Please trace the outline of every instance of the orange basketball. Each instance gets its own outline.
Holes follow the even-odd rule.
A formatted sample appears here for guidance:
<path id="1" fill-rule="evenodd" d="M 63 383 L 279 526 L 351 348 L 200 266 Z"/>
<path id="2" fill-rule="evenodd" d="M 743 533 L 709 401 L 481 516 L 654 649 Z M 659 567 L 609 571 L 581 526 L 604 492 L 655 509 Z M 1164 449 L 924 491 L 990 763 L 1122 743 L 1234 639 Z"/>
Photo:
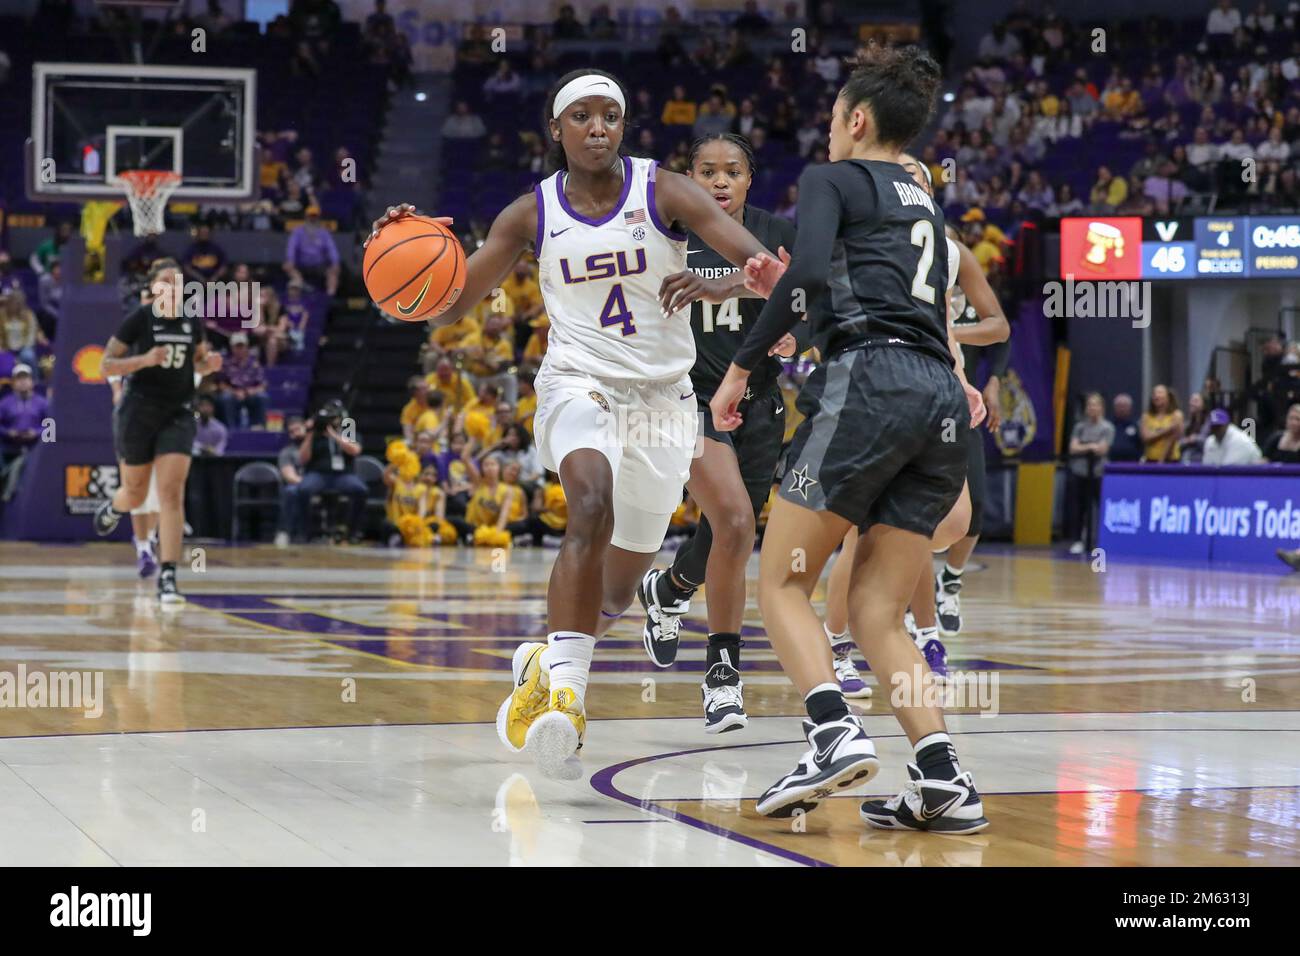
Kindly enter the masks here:
<path id="1" fill-rule="evenodd" d="M 405 321 L 421 321 L 441 314 L 457 300 L 463 288 L 466 276 L 466 258 L 460 242 L 446 226 L 424 216 L 408 216 L 386 224 L 366 248 L 363 261 L 364 282 L 373 301 L 387 314 Z"/>

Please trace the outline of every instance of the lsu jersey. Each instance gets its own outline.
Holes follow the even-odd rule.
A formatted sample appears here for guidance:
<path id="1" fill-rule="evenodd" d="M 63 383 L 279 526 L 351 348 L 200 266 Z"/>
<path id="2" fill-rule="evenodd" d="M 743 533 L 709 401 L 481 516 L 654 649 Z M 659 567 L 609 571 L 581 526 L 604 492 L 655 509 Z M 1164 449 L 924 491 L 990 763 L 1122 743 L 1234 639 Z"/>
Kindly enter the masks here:
<path id="1" fill-rule="evenodd" d="M 543 367 L 611 380 L 676 381 L 687 375 L 695 361 L 695 343 L 686 313 L 664 318 L 657 296 L 663 279 L 686 268 L 686 237 L 660 221 L 655 204 L 656 163 L 650 159 L 623 157 L 623 185 L 620 199 L 611 212 L 599 219 L 590 219 L 574 211 L 564 194 L 566 172 L 559 171 L 535 187 L 537 218 L 536 250 L 541 290 L 551 329 Z"/>

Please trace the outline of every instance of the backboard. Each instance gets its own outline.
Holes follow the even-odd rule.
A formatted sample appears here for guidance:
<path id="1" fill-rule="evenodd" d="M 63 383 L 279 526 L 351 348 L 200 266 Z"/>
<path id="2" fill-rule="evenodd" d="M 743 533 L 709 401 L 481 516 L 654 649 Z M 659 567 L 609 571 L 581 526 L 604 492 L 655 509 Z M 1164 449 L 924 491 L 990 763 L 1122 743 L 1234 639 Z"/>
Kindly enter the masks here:
<path id="1" fill-rule="evenodd" d="M 115 174 L 130 169 L 166 169 L 183 175 L 174 200 L 241 201 L 258 195 L 256 135 L 256 70 L 249 69 L 39 62 L 34 65 L 32 136 L 28 144 L 26 191 L 30 199 L 42 201 L 121 199 L 122 189 L 111 181 Z"/>

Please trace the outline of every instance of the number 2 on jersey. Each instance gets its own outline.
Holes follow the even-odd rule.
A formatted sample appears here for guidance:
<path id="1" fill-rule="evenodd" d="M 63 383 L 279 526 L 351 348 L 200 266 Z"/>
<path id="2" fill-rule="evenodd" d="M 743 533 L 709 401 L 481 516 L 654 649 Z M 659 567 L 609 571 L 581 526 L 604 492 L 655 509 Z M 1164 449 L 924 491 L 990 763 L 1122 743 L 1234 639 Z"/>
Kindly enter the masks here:
<path id="1" fill-rule="evenodd" d="M 911 242 L 922 250 L 911 289 L 912 294 L 923 301 L 931 304 L 935 303 L 935 288 L 926 282 L 935 254 L 935 238 L 933 222 L 921 218 L 915 222 L 911 231 Z"/>
<path id="2" fill-rule="evenodd" d="M 633 334 L 637 331 L 633 322 L 634 317 L 628 308 L 625 299 L 621 283 L 613 285 L 600 316 L 600 323 L 602 328 L 616 325 L 622 325 L 621 333 L 625 336 Z"/>

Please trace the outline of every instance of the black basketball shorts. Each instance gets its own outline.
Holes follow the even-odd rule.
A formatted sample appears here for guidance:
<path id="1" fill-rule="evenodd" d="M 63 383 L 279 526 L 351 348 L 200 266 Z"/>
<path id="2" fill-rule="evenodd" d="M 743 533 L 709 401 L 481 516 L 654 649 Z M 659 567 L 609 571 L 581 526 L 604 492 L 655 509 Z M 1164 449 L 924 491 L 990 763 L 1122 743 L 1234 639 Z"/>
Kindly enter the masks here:
<path id="1" fill-rule="evenodd" d="M 977 536 L 981 534 L 985 507 L 987 482 L 985 452 L 985 432 L 982 426 L 968 431 L 967 482 L 969 486 L 972 510 L 967 536 Z"/>
<path id="2" fill-rule="evenodd" d="M 742 424 L 732 432 L 720 431 L 714 427 L 709 404 L 712 395 L 698 394 L 698 406 L 702 419 L 702 435 L 729 446 L 735 453 L 741 478 L 754 504 L 756 516 L 766 502 L 781 454 L 786 420 L 784 397 L 774 383 L 752 398 L 742 401 L 738 409 L 742 417 Z"/>
<path id="3" fill-rule="evenodd" d="M 162 403 L 127 392 L 113 411 L 113 433 L 115 449 L 118 459 L 128 465 L 142 465 L 150 463 L 158 456 L 171 453 L 191 455 L 197 427 L 192 404 Z"/>
<path id="4" fill-rule="evenodd" d="M 792 441 L 780 493 L 785 500 L 813 510 L 827 510 L 844 517 L 862 530 L 878 523 L 930 537 L 958 499 L 967 474 L 969 413 L 966 397 L 952 369 L 933 357 L 904 346 L 878 345 L 840 352 L 813 372 L 798 399 L 798 408 L 805 416 Z"/>

